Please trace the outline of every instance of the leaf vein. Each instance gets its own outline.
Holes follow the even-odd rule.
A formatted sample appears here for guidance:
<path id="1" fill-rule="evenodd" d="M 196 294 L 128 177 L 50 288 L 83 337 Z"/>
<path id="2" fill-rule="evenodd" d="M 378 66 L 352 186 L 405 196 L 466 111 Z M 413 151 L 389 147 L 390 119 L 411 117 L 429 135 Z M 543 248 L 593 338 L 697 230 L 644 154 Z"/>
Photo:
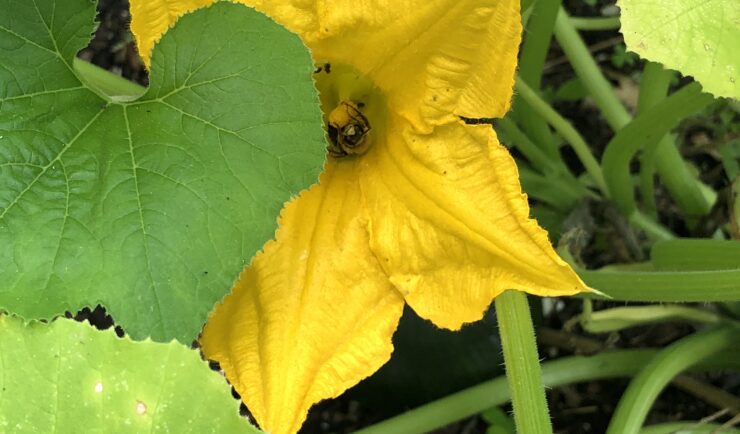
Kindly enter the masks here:
<path id="1" fill-rule="evenodd" d="M 87 89 L 85 86 L 76 86 L 78 87 L 64 88 L 52 90 L 46 90 L 38 92 L 31 93 L 19 95 L 14 96 L 5 98 L 0 98 L 0 102 L 4 102 L 22 99 L 26 98 L 39 96 L 67 92 L 71 91 Z"/>
<path id="2" fill-rule="evenodd" d="M 159 324 L 163 335 L 167 335 L 161 301 L 157 289 L 156 282 L 153 277 L 152 272 L 152 265 L 148 247 L 148 243 L 147 239 L 149 235 L 146 230 L 145 226 L 137 173 L 138 166 L 136 162 L 131 129 L 127 113 L 127 105 L 122 106 L 129 147 L 129 152 L 131 157 L 132 175 L 134 182 L 140 226 L 143 237 L 143 246 L 145 259 L 147 263 L 147 273 L 149 278 L 151 291 L 155 299 L 159 317 Z"/>
<path id="3" fill-rule="evenodd" d="M 59 234 L 54 256 L 53 257 L 49 267 L 49 271 L 46 277 L 46 281 L 43 286 L 44 289 L 48 289 L 51 278 L 54 272 L 54 268 L 58 259 L 61 248 L 63 238 L 69 216 L 70 196 L 71 194 L 69 186 L 69 180 L 65 165 L 61 159 L 59 162 L 65 181 L 65 210 Z"/>
<path id="4" fill-rule="evenodd" d="M 60 151 L 55 158 L 54 158 L 45 166 L 42 169 L 39 173 L 16 197 L 0 214 L 0 219 L 1 221 L 4 217 L 36 183 L 48 170 L 55 163 L 60 160 L 64 153 L 69 150 L 74 143 L 81 137 L 100 116 L 108 106 L 106 104 L 99 112 L 95 114 L 87 124 L 81 128 L 78 132 Z"/>

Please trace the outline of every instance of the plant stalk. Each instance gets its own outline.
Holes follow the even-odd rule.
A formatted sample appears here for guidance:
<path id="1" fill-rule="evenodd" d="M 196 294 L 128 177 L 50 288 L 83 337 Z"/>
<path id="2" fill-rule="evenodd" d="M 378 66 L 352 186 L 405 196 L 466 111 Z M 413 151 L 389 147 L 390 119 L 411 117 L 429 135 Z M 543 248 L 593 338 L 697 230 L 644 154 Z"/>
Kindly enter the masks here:
<path id="1" fill-rule="evenodd" d="M 559 133 L 566 139 L 573 149 L 586 170 L 592 178 L 597 186 L 604 195 L 608 195 L 608 191 L 600 165 L 591 152 L 589 147 L 583 138 L 573 126 L 546 102 L 539 97 L 536 92 L 525 83 L 521 78 L 517 77 L 515 87 L 518 94 L 537 114 L 543 118 Z"/>
<path id="2" fill-rule="evenodd" d="M 507 403 L 511 399 L 506 378 L 501 376 L 471 387 L 424 405 L 360 430 L 355 434 L 423 434 L 493 407 Z M 631 376 L 640 371 L 659 351 L 651 349 L 629 349 L 602 353 L 592 356 L 572 356 L 562 358 L 542 364 L 542 376 L 544 384 L 549 388 L 574 383 Z M 725 357 L 706 360 L 689 369 L 693 372 L 698 372 L 722 369 L 740 369 L 740 351 L 732 350 Z"/>
<path id="3" fill-rule="evenodd" d="M 696 271 L 673 271 L 621 272 L 577 270 L 578 274 L 589 286 L 599 290 L 614 301 L 667 302 L 694 302 L 735 301 L 740 300 L 740 269 L 728 270 Z M 578 297 L 599 298 L 605 297 L 594 293 L 580 293 Z"/>
<path id="4" fill-rule="evenodd" d="M 509 289 L 495 298 L 495 304 L 506 369 L 506 375 L 511 393 L 515 424 L 518 433 L 545 434 L 552 434 L 552 430 L 539 361 L 533 325 L 526 293 Z"/>
<path id="5" fill-rule="evenodd" d="M 647 415 L 655 400 L 663 389 L 675 376 L 701 361 L 718 354 L 724 350 L 740 346 L 740 328 L 728 326 L 713 329 L 693 334 L 674 343 L 659 352 L 631 382 L 618 405 L 608 427 L 607 434 L 638 434 Z"/>
<path id="6" fill-rule="evenodd" d="M 570 22 L 575 29 L 582 31 L 599 31 L 619 29 L 621 24 L 618 15 L 613 17 L 571 17 Z"/>
<path id="7" fill-rule="evenodd" d="M 611 85 L 601 72 L 588 49 L 575 28 L 566 12 L 561 7 L 556 20 L 554 30 L 554 35 L 581 81 L 613 130 L 618 131 L 631 120 L 631 116 L 618 99 Z M 700 183 L 689 170 L 671 139 L 670 146 L 661 144 L 658 156 L 655 161 L 658 172 L 671 194 L 677 201 L 682 210 L 690 216 L 703 215 L 709 210 L 709 202 L 701 193 Z M 641 89 L 647 89 L 650 85 L 641 85 Z"/>
<path id="8" fill-rule="evenodd" d="M 712 423 L 705 423 L 693 421 L 687 421 L 683 422 L 673 422 L 649 426 L 644 428 L 640 432 L 640 434 L 740 434 L 740 429 L 730 428 L 724 428 L 720 425 Z"/>
<path id="9" fill-rule="evenodd" d="M 519 75 L 532 89 L 539 90 L 544 65 L 551 42 L 554 23 L 562 0 L 542 0 L 534 3 L 531 17 L 527 24 L 519 58 Z M 553 136 L 547 123 L 526 104 L 522 104 L 518 95 L 515 101 L 513 115 L 529 137 L 552 158 L 561 158 Z"/>

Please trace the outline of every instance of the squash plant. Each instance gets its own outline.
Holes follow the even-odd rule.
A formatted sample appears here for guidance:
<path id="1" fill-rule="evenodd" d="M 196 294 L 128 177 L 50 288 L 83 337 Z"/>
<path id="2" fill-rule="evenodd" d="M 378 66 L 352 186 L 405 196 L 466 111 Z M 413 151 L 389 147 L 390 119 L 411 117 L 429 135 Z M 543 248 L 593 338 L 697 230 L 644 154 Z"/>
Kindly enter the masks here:
<path id="1" fill-rule="evenodd" d="M 437 326 L 453 330 L 480 319 L 494 299 L 508 376 L 368 428 L 366 432 L 422 432 L 512 399 L 516 429 L 524 433 L 552 433 L 543 384 L 635 374 L 609 427 L 610 433 L 638 432 L 654 399 L 672 377 L 685 369 L 737 368 L 738 326 L 733 315 L 671 305 L 590 312 L 590 298 L 644 301 L 731 301 L 740 299 L 740 267 L 737 242 L 700 241 L 703 254 L 683 257 L 685 246 L 650 212 L 654 174 L 661 177 L 691 224 L 708 212 L 717 195 L 698 181 L 671 141 L 670 129 L 714 100 L 697 81 L 666 96 L 670 74 L 653 62 L 644 72 L 640 111 L 634 120 L 617 100 L 558 1 L 481 0 L 383 3 L 273 1 L 131 0 L 131 29 L 151 79 L 146 90 L 74 58 L 93 32 L 95 4 L 88 0 L 0 0 L 0 305 L 1 429 L 10 432 L 74 431 L 84 418 L 91 431 L 258 432 L 258 428 L 239 417 L 226 382 L 197 356 L 217 362 L 262 429 L 274 433 L 297 433 L 314 403 L 337 396 L 380 368 L 392 356 L 392 338 L 405 304 Z M 601 354 L 587 361 L 566 360 L 540 366 L 526 294 L 550 297 L 580 295 L 586 299 L 580 320 L 585 330 L 606 331 L 672 317 L 713 326 L 659 351 Z M 526 191 L 561 214 L 587 198 L 612 202 L 628 221 L 655 240 L 653 260 L 636 270 L 583 270 L 565 249 L 556 254 L 547 234 L 533 218 L 519 182 L 520 169 Z M 650 37 L 669 38 L 672 24 L 679 29 L 718 14 L 704 35 L 713 63 L 685 69 L 718 95 L 738 98 L 738 63 L 717 31 L 737 38 L 738 7 L 722 0 L 674 15 L 656 36 L 629 15 L 643 6 L 623 1 L 626 43 L 653 48 Z M 542 98 L 538 89 L 546 50 L 553 34 L 615 133 L 599 162 L 579 133 Z M 121 339 L 59 315 L 102 304 L 127 335 Z M 564 165 L 553 130 L 572 147 L 586 171 L 578 178 Z M 629 162 L 641 150 L 640 198 L 636 196 Z M 490 125 L 497 118 L 497 129 L 527 160 L 515 162 Z M 671 7 L 655 1 L 639 18 Z M 523 21 L 530 30 L 518 56 Z M 697 48 L 682 37 L 681 50 Z M 732 356 L 709 363 L 721 351 Z M 516 111 L 508 113 L 516 89 Z M 582 365 L 570 378 L 564 371 Z"/>

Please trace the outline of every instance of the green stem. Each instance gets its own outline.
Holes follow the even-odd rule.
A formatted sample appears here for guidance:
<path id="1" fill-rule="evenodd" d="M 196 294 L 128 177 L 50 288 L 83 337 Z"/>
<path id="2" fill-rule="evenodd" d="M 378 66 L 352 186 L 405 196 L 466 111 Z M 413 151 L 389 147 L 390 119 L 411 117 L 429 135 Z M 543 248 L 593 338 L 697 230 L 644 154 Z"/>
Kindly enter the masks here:
<path id="1" fill-rule="evenodd" d="M 606 333 L 647 324 L 685 321 L 717 325 L 723 322 L 735 322 L 734 320 L 704 309 L 678 305 L 668 305 L 662 304 L 658 305 L 616 307 L 589 313 L 584 312 L 581 322 L 582 328 L 590 333 Z"/>
<path id="2" fill-rule="evenodd" d="M 670 136 L 666 136 L 659 143 L 655 162 L 658 173 L 663 182 L 678 206 L 688 217 L 696 219 L 709 213 L 717 194 L 712 194 L 708 198 L 702 190 L 703 185 L 689 169 L 679 152 L 674 141 Z"/>
<path id="3" fill-rule="evenodd" d="M 651 249 L 651 261 L 658 270 L 696 271 L 707 270 L 740 269 L 740 242 L 727 240 L 697 239 L 678 239 L 654 244 Z"/>
<path id="4" fill-rule="evenodd" d="M 585 196 L 597 198 L 596 194 L 581 184 L 569 170 L 558 154 L 558 159 L 552 159 L 547 155 L 507 116 L 495 121 L 496 130 L 502 133 L 507 138 L 510 145 L 516 147 L 538 171 L 542 175 L 543 181 L 547 183 L 547 190 L 560 192 L 560 198 L 549 200 L 557 209 L 569 210 Z M 525 166 L 519 164 L 519 172 L 522 179 L 526 174 Z M 567 201 L 561 202 L 556 201 L 567 196 Z M 532 193 L 527 189 L 528 194 Z"/>
<path id="5" fill-rule="evenodd" d="M 683 119 L 708 105 L 713 99 L 711 95 L 702 92 L 702 87 L 695 82 L 685 86 L 646 111 L 619 130 L 606 146 L 602 160 L 603 174 L 608 185 L 611 197 L 624 215 L 629 215 L 637 209 L 630 169 L 630 161 L 641 150 L 657 145 L 660 139 Z"/>
<path id="6" fill-rule="evenodd" d="M 675 235 L 669 230 L 651 218 L 636 210 L 631 214 L 630 214 L 628 218 L 631 224 L 643 230 L 652 238 L 659 240 L 669 240 L 675 238 Z"/>
<path id="7" fill-rule="evenodd" d="M 675 377 L 672 381 L 672 385 L 689 393 L 701 400 L 711 405 L 720 411 L 727 410 L 729 414 L 735 416 L 740 414 L 740 398 L 718 387 L 712 385 L 704 381 L 701 381 L 689 375 L 682 374 Z"/>
<path id="8" fill-rule="evenodd" d="M 647 62 L 643 71 L 640 81 L 640 87 L 637 106 L 638 114 L 650 108 L 665 98 L 668 92 L 670 84 L 675 74 L 672 71 L 664 69 L 659 63 L 653 62 Z"/>
<path id="9" fill-rule="evenodd" d="M 519 176 L 522 187 L 528 196 L 552 207 L 562 212 L 569 212 L 579 202 L 586 196 L 592 197 L 593 193 L 577 182 L 571 183 L 568 178 L 561 177 L 559 173 L 550 173 L 543 175 L 531 169 L 520 161 L 518 164 Z"/>
<path id="10" fill-rule="evenodd" d="M 581 81 L 613 130 L 618 131 L 631 120 L 631 116 L 618 99 L 611 85 L 601 72 L 585 44 L 572 24 L 566 12 L 561 8 L 555 23 L 554 32 L 556 39 L 565 53 Z M 655 162 L 659 173 L 666 185 L 672 196 L 676 198 L 681 209 L 689 215 L 704 215 L 709 208 L 708 201 L 701 193 L 698 181 L 689 171 L 676 146 L 671 142 L 670 146 L 665 146 L 661 143 L 660 154 Z"/>
<path id="11" fill-rule="evenodd" d="M 614 30 L 619 29 L 621 24 L 618 16 L 613 17 L 571 17 L 570 20 L 572 26 L 576 29 L 582 31 L 595 31 Z"/>
<path id="12" fill-rule="evenodd" d="M 647 62 L 640 81 L 640 91 L 638 99 L 637 110 L 640 114 L 654 105 L 662 99 L 667 93 L 673 74 L 664 69 L 658 64 L 654 62 Z M 656 170 L 656 162 L 659 149 L 665 145 L 662 140 L 656 147 L 650 147 L 640 155 L 640 182 L 639 184 L 644 205 L 648 212 L 652 217 L 657 218 L 657 205 L 655 199 L 654 179 Z"/>
<path id="13" fill-rule="evenodd" d="M 523 81 L 537 91 L 540 87 L 541 78 L 545 60 L 551 44 L 552 32 L 556 16 L 562 0 L 541 0 L 534 3 L 531 17 L 527 25 L 520 53 L 519 74 Z M 514 115 L 526 133 L 552 158 L 560 158 L 559 152 L 552 134 L 547 124 L 541 117 L 537 116 L 529 106 L 521 103 L 518 98 L 514 105 Z"/>
<path id="14" fill-rule="evenodd" d="M 543 118 L 570 144 L 586 170 L 604 195 L 609 195 L 600 165 L 591 152 L 588 145 L 575 128 L 546 102 L 531 88 L 522 80 L 517 77 L 515 85 L 515 89 L 518 94 L 537 114 Z"/>
<path id="15" fill-rule="evenodd" d="M 356 434 L 422 434 L 476 414 L 489 408 L 504 404 L 510 400 L 506 377 L 501 376 L 424 405 L 356 432 Z M 555 387 L 575 383 L 632 376 L 645 366 L 659 351 L 649 349 L 633 349 L 600 353 L 593 356 L 571 356 L 548 362 L 542 363 L 542 376 L 544 384 L 548 387 Z M 737 350 L 733 350 L 725 357 L 706 360 L 691 368 L 691 371 L 698 372 L 740 367 L 740 355 Z"/>
<path id="16" fill-rule="evenodd" d="M 496 313 L 506 369 L 506 375 L 511 393 L 514 416 L 517 432 L 521 433 L 544 434 L 552 433 L 544 387 L 542 381 L 540 364 L 532 321 L 526 294 L 520 291 L 508 290 L 495 298 Z"/>
<path id="17" fill-rule="evenodd" d="M 642 207 L 647 216 L 654 220 L 658 220 L 658 210 L 655 195 L 655 187 L 656 161 L 659 148 L 663 145 L 661 140 L 658 146 L 650 147 L 642 152 L 640 156 L 640 163 L 639 180 L 638 185 L 641 193 L 642 201 Z"/>
<path id="18" fill-rule="evenodd" d="M 576 73 L 614 131 L 618 130 L 629 121 L 631 117 L 616 96 L 611 85 L 601 72 L 597 64 L 592 57 L 590 52 L 572 24 L 566 12 L 561 8 L 557 17 L 554 29 L 555 37 L 572 65 Z"/>
<path id="19" fill-rule="evenodd" d="M 620 401 L 610 423 L 607 434 L 635 434 L 639 433 L 644 420 L 658 395 L 673 377 L 699 362 L 727 349 L 740 346 L 740 329 L 733 327 L 723 327 L 693 334 L 674 343 L 661 351 L 632 381 Z"/>
<path id="20" fill-rule="evenodd" d="M 520 5 L 523 17 L 524 17 L 525 13 L 528 17 L 531 13 L 532 8 L 533 9 L 536 2 L 536 0 L 521 0 L 521 1 Z"/>
<path id="21" fill-rule="evenodd" d="M 677 149 L 674 140 L 670 134 L 666 134 L 659 141 L 656 147 L 652 148 L 642 160 L 645 165 L 641 165 L 641 178 L 643 186 L 643 196 L 647 198 L 650 205 L 653 197 L 652 182 L 653 173 L 656 168 L 661 178 L 680 208 L 686 213 L 689 218 L 694 218 L 707 214 L 710 209 L 710 202 L 703 194 L 695 175 L 690 172 Z M 643 113 L 666 99 L 670 83 L 675 74 L 671 71 L 665 69 L 658 63 L 648 62 L 641 77 L 638 104 L 638 113 Z"/>
<path id="22" fill-rule="evenodd" d="M 655 302 L 692 302 L 733 301 L 740 300 L 740 269 L 732 270 L 698 271 L 654 272 L 614 272 L 577 270 L 580 277 L 591 287 L 600 291 L 613 300 L 626 301 Z M 593 293 L 583 293 L 578 296 L 593 298 L 605 298 Z"/>
<path id="23" fill-rule="evenodd" d="M 538 0 L 533 6 L 534 8 L 532 16 L 529 21 L 524 40 L 520 51 L 519 74 L 524 81 L 534 88 L 539 88 L 540 82 L 545 61 L 550 47 L 553 29 L 557 14 L 560 8 L 562 0 Z"/>
<path id="24" fill-rule="evenodd" d="M 554 160 L 541 149 L 507 116 L 495 121 L 496 128 L 501 130 L 516 146 L 522 153 L 532 164 L 536 168 L 542 173 L 545 173 L 555 169 L 557 165 Z"/>
<path id="25" fill-rule="evenodd" d="M 719 434 L 740 434 L 740 429 L 730 428 L 722 428 L 722 426 L 717 424 L 696 422 L 694 421 L 686 421 L 684 422 L 673 422 L 654 425 L 643 428 L 640 432 L 640 434 Z"/>

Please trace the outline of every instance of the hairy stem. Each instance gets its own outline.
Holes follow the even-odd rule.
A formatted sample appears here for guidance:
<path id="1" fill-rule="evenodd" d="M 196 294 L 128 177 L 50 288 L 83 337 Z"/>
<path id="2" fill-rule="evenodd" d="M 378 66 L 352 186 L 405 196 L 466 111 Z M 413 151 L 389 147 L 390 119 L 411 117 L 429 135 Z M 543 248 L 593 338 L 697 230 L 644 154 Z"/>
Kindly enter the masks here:
<path id="1" fill-rule="evenodd" d="M 519 291 L 509 290 L 496 297 L 495 304 L 506 369 L 506 375 L 511 393 L 515 424 L 518 433 L 551 434 L 552 430 L 542 378 L 533 326 L 526 294 Z"/>

